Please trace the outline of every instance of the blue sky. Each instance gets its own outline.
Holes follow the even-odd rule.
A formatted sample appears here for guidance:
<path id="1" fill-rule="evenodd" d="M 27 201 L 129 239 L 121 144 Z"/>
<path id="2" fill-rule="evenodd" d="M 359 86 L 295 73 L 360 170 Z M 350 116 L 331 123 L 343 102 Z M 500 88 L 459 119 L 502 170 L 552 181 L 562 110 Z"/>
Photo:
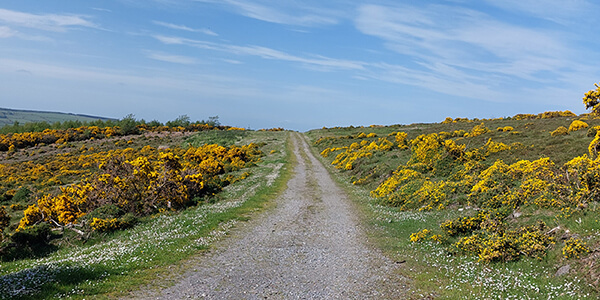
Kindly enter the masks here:
<path id="1" fill-rule="evenodd" d="M 47 110 L 89 114 L 119 118 L 131 113 L 148 121 L 156 119 L 164 122 L 185 114 L 195 121 L 217 115 L 224 124 L 255 129 L 277 127 L 299 130 L 335 126 L 437 122 L 449 117 L 489 118 L 567 109 L 579 114 L 585 112 L 581 98 L 600 78 L 600 32 L 597 25 L 600 6 L 596 1 L 576 0 L 381 1 L 295 0 L 272 1 L 256 0 L 131 0 L 99 1 L 3 0 L 0 6 L 0 107 Z"/>

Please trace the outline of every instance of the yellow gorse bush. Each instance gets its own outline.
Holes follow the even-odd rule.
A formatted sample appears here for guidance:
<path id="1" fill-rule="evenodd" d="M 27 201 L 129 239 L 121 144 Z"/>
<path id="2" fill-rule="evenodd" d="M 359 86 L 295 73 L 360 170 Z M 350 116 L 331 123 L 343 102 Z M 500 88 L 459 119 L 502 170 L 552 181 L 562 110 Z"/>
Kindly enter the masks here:
<path id="1" fill-rule="evenodd" d="M 596 88 L 597 89 L 586 92 L 583 98 L 583 102 L 585 105 L 587 110 L 591 108 L 593 113 L 598 113 L 600 109 L 600 86 L 598 83 L 594 83 L 594 84 Z"/>
<path id="2" fill-rule="evenodd" d="M 551 132 L 551 136 L 558 136 L 567 135 L 569 130 L 565 127 L 563 126 L 559 126 L 557 129 Z"/>
<path id="3" fill-rule="evenodd" d="M 568 131 L 576 131 L 587 128 L 590 126 L 588 124 L 582 121 L 578 120 L 574 120 L 570 125 Z"/>
<path id="4" fill-rule="evenodd" d="M 419 208 L 419 211 L 427 211 L 431 210 L 435 208 L 439 210 L 444 209 L 447 204 L 447 196 L 445 192 L 444 193 L 445 183 L 443 182 L 436 182 L 425 180 L 419 189 L 415 193 L 415 197 L 417 202 L 419 203 L 425 204 Z"/>
<path id="5" fill-rule="evenodd" d="M 538 114 L 518 114 L 512 117 L 512 119 L 518 120 L 539 119 L 547 119 L 561 117 L 576 117 L 577 115 L 572 112 L 568 110 L 564 110 L 566 111 L 549 111 Z"/>
<path id="6" fill-rule="evenodd" d="M 543 222 L 527 226 L 516 226 L 508 220 L 512 213 L 524 209 L 542 209 L 557 219 L 569 218 L 600 198 L 600 159 L 597 155 L 600 146 L 600 134 L 596 133 L 589 145 L 589 154 L 576 157 L 561 165 L 557 165 L 547 157 L 531 160 L 517 160 L 509 165 L 501 160 L 484 162 L 496 153 L 505 152 L 519 153 L 530 148 L 519 143 L 508 145 L 488 138 L 484 145 L 472 146 L 475 140 L 469 138 L 489 132 L 484 124 L 474 126 L 464 139 L 465 131 L 443 132 L 418 135 L 409 141 L 407 133 L 393 132 L 388 135 L 396 147 L 390 147 L 395 151 L 402 151 L 402 145 L 410 146 L 410 158 L 371 191 L 371 196 L 384 204 L 395 206 L 401 209 L 428 210 L 443 209 L 456 203 L 475 207 L 479 210 L 475 215 L 444 221 L 437 229 L 427 229 L 410 235 L 411 241 L 435 240 L 445 242 L 454 238 L 451 248 L 455 251 L 468 253 L 477 256 L 481 262 L 505 261 L 516 260 L 524 256 L 542 259 L 555 242 L 555 238 Z M 349 146 L 325 148 L 321 154 L 326 157 L 334 152 L 338 153 L 333 163 L 338 168 L 351 170 L 355 164 L 368 160 L 378 151 L 390 151 L 381 139 L 377 141 L 366 140 L 351 142 Z M 570 241 L 563 251 L 564 256 L 577 257 L 587 252 Z M 574 116 L 570 111 L 560 112 L 548 112 L 530 118 L 553 118 L 559 116 Z M 571 123 L 571 131 L 586 128 L 585 123 L 580 121 Z M 364 184 L 370 173 L 366 177 L 355 180 L 354 184 Z M 512 127 L 499 127 L 498 131 L 513 131 Z M 562 126 L 558 131 L 567 135 L 569 130 Z M 446 118 L 446 123 L 455 122 L 452 118 Z M 320 139 L 321 143 L 332 139 Z"/>
<path id="7" fill-rule="evenodd" d="M 422 164 L 428 167 L 432 167 L 434 163 L 442 158 L 443 152 L 439 150 L 443 148 L 442 141 L 436 133 L 432 133 L 434 134 L 421 135 L 417 137 L 411 141 L 411 147 L 412 155 L 409 164 Z"/>
<path id="8" fill-rule="evenodd" d="M 581 254 L 587 253 L 591 251 L 590 250 L 586 245 L 584 242 L 579 239 L 573 238 L 568 239 L 570 240 L 565 241 L 565 245 L 562 250 L 562 253 L 564 257 L 568 259 L 573 258 L 579 258 Z"/>
<path id="9" fill-rule="evenodd" d="M 371 157 L 375 152 L 382 151 L 390 151 L 395 144 L 391 142 L 386 138 L 380 138 L 376 141 L 370 142 L 363 140 L 360 144 L 356 142 L 352 143 L 349 147 L 339 148 L 327 148 L 321 152 L 321 156 L 327 157 L 332 152 L 342 150 L 346 150 L 338 154 L 332 163 L 337 169 L 353 170 L 353 164 L 359 159 L 365 157 Z"/>
<path id="10" fill-rule="evenodd" d="M 396 191 L 399 186 L 408 182 L 416 179 L 422 177 L 422 174 L 416 171 L 409 169 L 402 169 L 393 173 L 393 175 L 386 180 L 381 184 L 375 190 L 371 191 L 371 196 L 378 198 L 386 197 L 395 191 Z"/>
<path id="11" fill-rule="evenodd" d="M 499 127 L 498 126 L 497 131 L 502 132 L 509 132 L 514 130 L 515 129 L 511 126 L 506 126 L 504 127 Z"/>
<path id="12" fill-rule="evenodd" d="M 262 153 L 254 143 L 240 147 L 236 146 L 225 147 L 217 145 L 206 145 L 199 147 L 191 147 L 186 150 L 176 148 L 163 151 L 147 146 L 139 150 L 129 148 L 91 154 L 83 154 L 79 155 L 65 154 L 72 165 L 84 166 L 98 165 L 98 172 L 83 171 L 84 177 L 80 182 L 61 187 L 58 193 L 41 195 L 37 201 L 26 209 L 19 225 L 19 230 L 45 221 L 51 225 L 62 226 L 78 223 L 83 216 L 105 205 L 112 205 L 128 213 L 139 216 L 167 210 L 181 209 L 191 204 L 193 199 L 217 192 L 220 188 L 237 179 L 232 176 L 220 178 L 222 174 L 241 169 L 258 160 Z M 96 218 L 91 220 L 91 228 L 102 231 L 113 229 L 122 225 L 121 221 L 115 221 Z M 45 165 L 38 165 L 31 168 L 46 177 L 51 176 Z M 65 172 L 70 171 L 69 166 L 64 165 Z"/>
<path id="13" fill-rule="evenodd" d="M 468 133 L 468 137 L 476 137 L 489 132 L 490 130 L 483 124 L 485 123 L 482 123 L 479 125 L 474 126 L 470 132 Z"/>
<path id="14" fill-rule="evenodd" d="M 411 242 L 419 242 L 425 240 L 427 237 L 431 232 L 431 231 L 427 229 L 423 229 L 423 230 L 416 233 L 411 234 L 410 237 Z"/>
<path id="15" fill-rule="evenodd" d="M 407 141 L 407 134 L 403 132 L 399 132 L 395 134 L 395 141 L 399 148 L 403 149 L 407 149 L 408 148 Z"/>
<path id="16" fill-rule="evenodd" d="M 376 155 L 381 145 L 365 134 L 358 133 L 354 136 L 320 138 L 316 144 L 329 143 L 330 148 L 323 149 L 322 155 L 326 157 L 333 152 L 337 153 L 334 163 L 338 168 L 352 170 L 352 174 L 362 174 L 355 184 L 371 184 L 378 182 L 371 191 L 371 196 L 384 204 L 395 206 L 402 210 L 432 210 L 458 206 L 464 208 L 467 215 L 442 222 L 439 228 L 428 228 L 412 234 L 409 239 L 414 242 L 432 240 L 447 244 L 452 252 L 462 252 L 476 256 L 483 262 L 510 261 L 524 257 L 543 258 L 556 242 L 554 234 L 562 229 L 564 219 L 580 214 L 590 207 L 597 207 L 597 202 L 600 197 L 600 135 L 597 127 L 590 127 L 584 120 L 594 121 L 589 115 L 571 122 L 569 128 L 562 126 L 549 133 L 553 136 L 565 135 L 589 127 L 587 135 L 593 138 L 588 146 L 588 154 L 576 157 L 565 163 L 557 164 L 546 157 L 519 160 L 518 156 L 524 154 L 531 158 L 533 145 L 503 143 L 514 134 L 514 126 L 497 127 L 497 132 L 509 132 L 509 134 L 491 133 L 484 139 L 474 138 L 490 132 L 485 125 L 484 120 L 448 117 L 443 122 L 446 131 L 423 134 L 423 127 L 410 126 L 408 133 L 396 132 L 389 133 L 387 137 L 395 137 L 393 150 L 399 153 L 391 155 Z M 376 171 L 378 166 L 372 168 L 372 158 L 389 157 L 403 162 L 386 178 Z M 541 221 L 534 225 L 529 225 L 529 218 L 518 219 L 521 214 L 536 210 L 544 212 L 543 218 L 553 218 L 562 226 L 551 230 Z M 521 114 L 511 118 L 516 120 L 531 119 L 573 118 L 577 116 L 569 111 L 552 111 L 539 114 Z M 579 257 L 589 251 L 583 242 L 569 240 L 563 249 L 563 254 L 566 258 Z M 528 128 L 535 123 L 526 123 L 521 134 L 526 141 L 538 133 Z M 468 122 L 479 122 L 470 131 L 464 132 Z M 585 96 L 597 102 L 596 91 L 591 91 Z M 577 134 L 564 140 L 568 143 L 582 135 Z M 539 124 L 556 124 L 557 121 L 544 121 Z M 348 144 L 340 143 L 342 139 L 349 139 Z M 496 157 L 501 157 L 511 163 L 506 163 Z M 411 152 L 402 152 L 407 146 Z M 559 140 L 547 144 L 558 144 Z M 518 225 L 524 222 L 528 226 Z"/>
<path id="17" fill-rule="evenodd" d="M 91 228 L 96 231 L 103 232 L 112 231 L 117 229 L 121 226 L 120 221 L 115 218 L 108 219 L 94 218 L 93 218 L 91 223 L 90 224 Z"/>
<path id="18" fill-rule="evenodd" d="M 591 158 L 592 157 L 597 156 L 598 151 L 600 148 L 600 131 L 598 131 L 595 136 L 593 140 L 590 143 L 588 147 L 588 151 Z"/>
<path id="19" fill-rule="evenodd" d="M 516 260 L 523 256 L 533 257 L 539 259 L 544 257 L 549 246 L 553 245 L 555 242 L 553 237 L 549 236 L 544 232 L 546 228 L 545 223 L 541 222 L 538 225 L 521 227 L 515 230 L 483 230 L 478 232 L 461 238 L 453 246 L 456 250 L 476 255 L 479 257 L 479 261 L 487 262 Z"/>
<path id="20" fill-rule="evenodd" d="M 75 128 L 71 128 L 63 130 L 53 129 L 46 129 L 40 132 L 30 132 L 6 134 L 0 134 L 0 151 L 12 151 L 29 147 L 37 146 L 43 144 L 63 144 L 68 142 L 107 138 L 131 134 L 131 132 L 127 132 L 118 126 L 101 128 L 97 126 L 82 126 Z M 140 134 L 144 132 L 193 132 L 217 129 L 224 130 L 245 130 L 244 128 L 240 128 L 225 126 L 215 126 L 207 124 L 190 124 L 185 127 L 178 126 L 174 127 L 164 126 L 150 126 L 146 124 L 135 125 L 135 134 Z"/>
<path id="21" fill-rule="evenodd" d="M 459 145 L 454 142 L 456 141 L 450 140 L 446 140 L 442 143 L 448 155 L 452 156 L 455 160 L 461 160 L 464 158 L 465 154 L 466 145 Z"/>

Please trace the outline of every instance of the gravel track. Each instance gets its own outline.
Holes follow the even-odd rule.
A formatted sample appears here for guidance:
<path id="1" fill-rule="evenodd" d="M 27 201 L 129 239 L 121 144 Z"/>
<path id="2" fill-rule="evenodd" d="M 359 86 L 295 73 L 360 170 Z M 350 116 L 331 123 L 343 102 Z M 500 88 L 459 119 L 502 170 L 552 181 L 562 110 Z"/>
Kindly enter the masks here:
<path id="1" fill-rule="evenodd" d="M 276 200 L 277 206 L 266 214 L 259 216 L 232 232 L 232 236 L 218 243 L 216 250 L 189 263 L 194 265 L 174 285 L 153 295 L 137 295 L 144 298 L 167 299 L 195 299 L 199 298 L 214 299 L 397 299 L 406 297 L 406 280 L 398 275 L 395 270 L 399 266 L 368 245 L 350 201 L 345 194 L 333 181 L 324 166 L 313 156 L 301 134 L 293 133 L 292 140 L 298 164 L 285 192 Z"/>

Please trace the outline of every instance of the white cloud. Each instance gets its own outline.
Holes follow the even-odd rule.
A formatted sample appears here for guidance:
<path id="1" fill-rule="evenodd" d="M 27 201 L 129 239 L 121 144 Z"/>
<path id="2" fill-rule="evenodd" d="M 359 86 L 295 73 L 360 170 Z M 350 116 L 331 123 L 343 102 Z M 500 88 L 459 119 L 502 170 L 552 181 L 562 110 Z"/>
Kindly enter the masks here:
<path id="1" fill-rule="evenodd" d="M 420 8 L 409 6 L 389 7 L 373 5 L 364 5 L 359 8 L 359 15 L 356 21 L 357 28 L 365 34 L 376 36 L 384 40 L 393 49 L 404 54 L 413 55 L 423 58 L 437 57 L 456 60 L 478 60 L 483 56 L 483 60 L 496 59 L 509 59 L 521 56 L 550 56 L 563 55 L 565 48 L 558 38 L 557 32 L 530 29 L 496 21 L 490 16 L 475 11 L 464 9 L 459 10 L 451 7 L 435 6 Z"/>
<path id="2" fill-rule="evenodd" d="M 295 62 L 322 67 L 330 69 L 337 69 L 346 70 L 355 69 L 353 70 L 363 69 L 363 65 L 361 62 L 337 59 L 320 56 L 310 57 L 302 57 L 293 55 L 270 48 L 258 46 L 240 46 L 226 45 L 222 48 L 228 51 L 239 54 L 257 56 L 265 59 Z"/>
<path id="3" fill-rule="evenodd" d="M 112 11 L 113 10 L 102 8 L 94 7 L 90 8 L 97 11 L 107 12 L 111 13 Z"/>
<path id="4" fill-rule="evenodd" d="M 467 43 L 472 46 L 479 47 L 499 57 L 508 59 L 525 56 L 550 57 L 554 57 L 561 56 L 565 53 L 566 49 L 557 37 L 558 33 L 519 27 L 495 21 L 485 20 L 473 20 L 477 22 L 470 26 L 453 29 L 455 35 L 452 38 L 456 41 Z"/>
<path id="5" fill-rule="evenodd" d="M 430 66 L 424 70 L 419 70 L 399 65 L 381 63 L 373 65 L 363 76 L 369 78 L 388 82 L 408 85 L 420 87 L 449 95 L 493 101 L 507 101 L 507 94 L 493 89 L 489 86 L 489 82 L 484 78 L 479 78 L 443 64 L 438 64 Z"/>
<path id="6" fill-rule="evenodd" d="M 197 59 L 193 58 L 193 57 L 174 55 L 151 51 L 146 51 L 146 56 L 151 59 L 167 62 L 180 64 L 184 64 L 189 65 L 198 63 Z"/>
<path id="7" fill-rule="evenodd" d="M 359 78 L 367 78 L 415 86 L 449 95 L 494 102 L 533 103 L 568 107 L 568 101 L 580 98 L 579 93 L 585 89 L 580 82 L 589 82 L 591 78 L 597 77 L 598 71 L 588 66 L 589 55 L 584 59 L 580 53 L 586 53 L 585 44 L 577 44 L 568 27 L 554 27 L 550 29 L 512 23 L 495 18 L 482 12 L 465 8 L 423 4 L 419 6 L 403 5 L 386 6 L 376 5 L 364 5 L 359 7 L 355 23 L 357 29 L 365 34 L 380 38 L 385 47 L 400 56 L 401 64 L 370 64 L 365 74 L 358 73 Z"/>
<path id="8" fill-rule="evenodd" d="M 212 0 L 195 0 L 201 2 L 213 3 L 226 5 L 232 8 L 238 13 L 245 16 L 267 22 L 290 25 L 305 26 L 329 25 L 338 24 L 341 12 L 339 10 L 329 9 L 321 5 L 311 5 L 304 1 L 299 2 L 291 1 L 254 1 L 222 0 L 218 1 Z"/>
<path id="9" fill-rule="evenodd" d="M 420 4 L 419 6 L 407 5 L 362 5 L 358 7 L 355 22 L 356 28 L 364 34 L 380 38 L 387 49 L 394 52 L 394 63 L 343 59 L 310 54 L 298 55 L 268 47 L 253 45 L 234 45 L 226 43 L 216 43 L 170 36 L 154 36 L 164 44 L 189 46 L 207 50 L 224 52 L 242 56 L 253 56 L 265 59 L 294 63 L 308 69 L 319 71 L 350 71 L 349 77 L 365 80 L 375 80 L 415 86 L 450 95 L 497 102 L 513 101 L 534 95 L 533 91 L 548 86 L 555 88 L 558 94 L 573 94 L 573 78 L 582 79 L 581 72 L 594 73 L 577 60 L 576 46 L 570 44 L 567 32 L 523 26 L 495 18 L 483 12 L 459 6 Z M 278 13 L 285 12 L 281 7 L 268 9 L 254 1 L 243 3 L 232 0 L 225 0 L 229 4 L 247 8 L 246 14 L 263 12 L 260 18 L 277 23 L 291 24 L 277 21 Z"/>
<path id="10" fill-rule="evenodd" d="M 237 60 L 227 59 L 223 59 L 223 61 L 228 63 L 231 64 L 243 64 L 243 62 Z"/>
<path id="11" fill-rule="evenodd" d="M 8 27 L 4 26 L 0 26 L 0 38 L 6 38 L 14 36 L 17 33 Z"/>
<path id="12" fill-rule="evenodd" d="M 344 60 L 320 56 L 305 57 L 294 55 L 267 47 L 253 45 L 247 46 L 240 46 L 227 44 L 223 44 L 176 37 L 158 35 L 153 37 L 164 44 L 175 45 L 185 45 L 202 49 L 225 52 L 240 55 L 256 56 L 264 59 L 285 61 L 298 63 L 309 66 L 318 67 L 323 71 L 340 70 L 360 70 L 364 68 L 364 63 L 358 61 Z"/>
<path id="13" fill-rule="evenodd" d="M 180 25 L 174 24 L 158 21 L 153 21 L 154 24 L 173 29 L 186 31 L 191 32 L 195 32 L 202 33 L 208 35 L 214 36 L 218 36 L 218 34 L 206 28 L 198 29 L 191 28 L 184 25 Z"/>
<path id="14" fill-rule="evenodd" d="M 524 13 L 539 18 L 544 19 L 563 24 L 580 22 L 585 20 L 578 18 L 587 15 L 587 12 L 593 11 L 597 11 L 598 7 L 586 0 L 546 0 L 542 1 L 536 0 L 486 0 L 486 2 L 494 6 L 498 7 L 507 11 Z"/>
<path id="15" fill-rule="evenodd" d="M 54 31 L 61 32 L 73 27 L 81 27 L 98 28 L 97 25 L 87 20 L 86 17 L 78 15 L 39 14 L 33 14 L 9 10 L 0 8 L 0 23 L 3 23 L 21 27 L 33 28 L 48 31 Z"/>
<path id="16" fill-rule="evenodd" d="M 500 98 L 503 93 L 499 87 L 513 84 L 517 80 L 526 80 L 536 83 L 548 83 L 548 77 L 537 76 L 542 72 L 553 74 L 557 78 L 570 73 L 575 73 L 578 64 L 572 60 L 572 51 L 562 38 L 565 34 L 558 32 L 523 27 L 499 21 L 484 13 L 464 8 L 434 5 L 427 5 L 418 7 L 407 5 L 390 6 L 370 5 L 361 5 L 355 22 L 357 29 L 366 34 L 380 38 L 389 49 L 404 56 L 406 62 L 398 72 L 388 66 L 382 68 L 383 73 L 372 75 L 383 80 L 396 81 L 413 85 L 426 87 L 431 84 L 430 89 L 438 90 L 439 83 L 446 87 L 441 90 L 449 94 L 486 99 Z"/>
<path id="17" fill-rule="evenodd" d="M 155 35 L 154 38 L 165 44 L 171 45 L 174 44 L 185 44 L 187 39 L 177 37 L 173 37 L 160 35 Z"/>

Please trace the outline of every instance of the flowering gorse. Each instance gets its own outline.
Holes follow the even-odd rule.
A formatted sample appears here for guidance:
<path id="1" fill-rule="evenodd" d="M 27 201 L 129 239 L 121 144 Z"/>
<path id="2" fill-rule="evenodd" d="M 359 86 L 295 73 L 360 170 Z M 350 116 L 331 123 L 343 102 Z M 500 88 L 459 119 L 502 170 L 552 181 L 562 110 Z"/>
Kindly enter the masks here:
<path id="1" fill-rule="evenodd" d="M 509 220 L 513 213 L 520 215 L 521 210 L 542 210 L 557 220 L 568 218 L 589 206 L 591 202 L 600 199 L 600 161 L 597 157 L 597 152 L 600 147 L 600 133 L 589 144 L 589 154 L 574 158 L 558 166 L 548 156 L 532 160 L 518 159 L 506 164 L 503 160 L 485 161 L 504 153 L 520 153 L 531 148 L 520 143 L 505 144 L 490 137 L 485 138 L 479 147 L 473 146 L 474 141 L 481 141 L 480 136 L 489 133 L 485 123 L 474 126 L 469 132 L 458 130 L 415 135 L 411 140 L 406 132 L 392 132 L 387 136 L 395 138 L 392 142 L 395 147 L 388 148 L 381 140 L 366 141 L 366 134 L 359 134 L 351 138 L 345 137 L 335 140 L 336 147 L 325 148 L 321 153 L 324 158 L 337 151 L 333 164 L 339 169 L 352 170 L 356 164 L 367 162 L 379 151 L 397 151 L 408 158 L 371 190 L 370 195 L 383 204 L 397 207 L 401 210 L 430 211 L 464 206 L 476 208 L 477 213 L 441 222 L 439 229 L 429 228 L 413 234 L 410 239 L 414 241 L 433 240 L 447 246 L 455 252 L 475 255 L 483 262 L 516 260 L 525 257 L 543 258 L 556 242 L 553 230 L 549 230 L 543 221 L 535 225 L 520 225 Z M 364 185 L 375 180 L 374 174 L 381 174 L 379 163 L 353 183 Z M 567 112 L 546 112 L 529 118 L 545 119 L 575 115 Z M 582 121 L 577 120 L 571 123 L 571 131 L 577 131 L 589 126 Z M 504 126 L 497 129 L 502 132 L 514 132 L 514 126 Z M 333 136 L 326 139 L 319 139 L 316 144 L 335 141 Z M 464 121 L 447 118 L 443 123 L 453 124 Z M 339 141 L 348 139 L 349 145 L 341 147 Z M 569 134 L 569 129 L 562 127 L 559 131 L 563 134 Z M 361 137 L 361 141 L 350 141 Z"/>
<path id="2" fill-rule="evenodd" d="M 574 120 L 570 125 L 569 127 L 569 131 L 576 131 L 587 128 L 590 126 L 588 124 L 582 121 L 578 120 Z"/>
<path id="3" fill-rule="evenodd" d="M 220 177 L 227 172 L 238 170 L 258 160 L 262 154 L 254 143 L 240 147 L 236 146 L 226 147 L 215 145 L 206 145 L 199 147 L 190 147 L 186 150 L 163 151 L 147 146 L 139 150 L 128 148 L 121 151 L 109 151 L 99 165 L 99 171 L 86 177 L 78 183 L 62 187 L 57 194 L 46 194 L 41 196 L 34 205 L 29 206 L 25 211 L 19 225 L 20 230 L 44 221 L 52 225 L 63 226 L 78 223 L 85 215 L 105 206 L 111 205 L 126 213 L 138 216 L 169 210 L 178 210 L 193 204 L 194 200 L 206 195 L 212 195 L 234 180 L 234 177 Z M 93 217 L 90 224 L 92 229 L 104 231 L 121 227 L 129 223 L 113 218 L 105 219 Z"/>

